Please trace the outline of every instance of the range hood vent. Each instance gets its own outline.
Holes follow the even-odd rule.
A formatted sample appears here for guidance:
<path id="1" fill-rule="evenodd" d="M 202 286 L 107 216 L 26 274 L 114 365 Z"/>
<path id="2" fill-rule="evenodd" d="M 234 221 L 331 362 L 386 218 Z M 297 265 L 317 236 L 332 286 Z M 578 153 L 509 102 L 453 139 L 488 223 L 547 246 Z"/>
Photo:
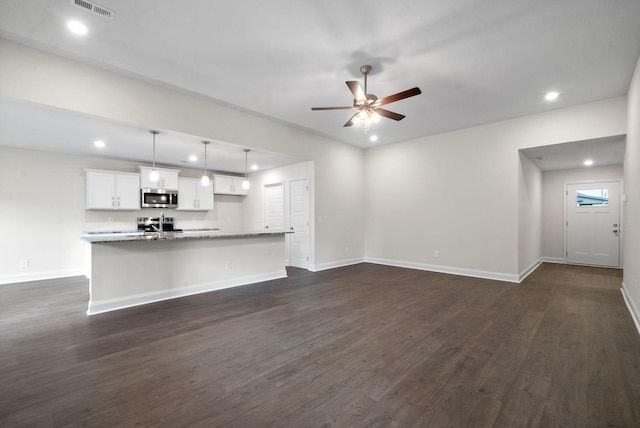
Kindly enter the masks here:
<path id="1" fill-rule="evenodd" d="M 82 8 L 86 10 L 94 13 L 103 17 L 113 20 L 115 16 L 115 11 L 109 9 L 92 2 L 85 0 L 70 0 L 71 4 Z"/>

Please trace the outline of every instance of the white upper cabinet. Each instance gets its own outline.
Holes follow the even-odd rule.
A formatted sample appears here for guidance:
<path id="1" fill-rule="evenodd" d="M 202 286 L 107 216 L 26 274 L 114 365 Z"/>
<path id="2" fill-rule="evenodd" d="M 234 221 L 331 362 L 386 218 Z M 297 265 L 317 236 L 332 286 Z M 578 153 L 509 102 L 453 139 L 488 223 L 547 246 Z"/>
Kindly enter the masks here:
<path id="1" fill-rule="evenodd" d="M 243 189 L 242 184 L 244 180 L 243 177 L 220 175 L 216 174 L 212 177 L 214 177 L 214 194 L 239 195 L 248 195 L 248 189 Z"/>
<path id="2" fill-rule="evenodd" d="M 214 196 L 212 186 L 201 186 L 201 179 L 183 178 L 178 179 L 178 188 L 179 192 L 178 197 L 178 210 L 201 211 L 213 210 L 214 206 Z"/>
<path id="3" fill-rule="evenodd" d="M 159 175 L 159 180 L 156 182 L 151 181 L 149 177 L 153 168 L 146 166 L 139 166 L 140 172 L 141 188 L 163 189 L 172 190 L 178 190 L 178 176 L 179 170 L 175 170 L 162 168 L 155 168 Z"/>
<path id="4" fill-rule="evenodd" d="M 85 170 L 86 174 L 86 209 L 121 210 L 140 210 L 140 178 L 139 174 L 97 170 Z"/>

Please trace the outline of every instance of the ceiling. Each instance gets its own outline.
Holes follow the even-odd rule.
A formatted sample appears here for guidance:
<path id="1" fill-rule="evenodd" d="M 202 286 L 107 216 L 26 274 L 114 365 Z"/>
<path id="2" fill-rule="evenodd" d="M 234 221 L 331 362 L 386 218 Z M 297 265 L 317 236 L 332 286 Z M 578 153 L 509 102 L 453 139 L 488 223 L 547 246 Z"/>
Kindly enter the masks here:
<path id="1" fill-rule="evenodd" d="M 489 3 L 478 0 L 408 0 L 392 2 L 377 0 L 306 2 L 288 0 L 225 2 L 194 0 L 187 2 L 160 2 L 149 0 L 96 0 L 97 4 L 116 12 L 112 20 L 72 4 L 69 0 L 1 0 L 0 5 L 0 36 L 66 57 L 204 97 L 212 101 L 362 148 L 397 142 L 626 94 L 640 50 L 640 1 L 634 0 L 495 0 Z M 398 122 L 384 118 L 370 131 L 380 138 L 373 144 L 361 128 L 342 126 L 352 113 L 348 111 L 311 111 L 310 107 L 350 105 L 353 98 L 344 81 L 362 79 L 359 69 L 365 63 L 373 66 L 367 89 L 381 98 L 418 85 L 423 94 L 384 106 L 408 117 Z M 86 23 L 90 31 L 85 37 L 72 36 L 65 25 L 70 18 Z M 176 136 L 185 139 L 184 153 L 198 142 L 200 137 Z M 556 102 L 548 102 L 542 96 L 551 89 L 560 92 Z M 149 160 L 149 154 L 138 151 L 130 157 Z M 66 135 L 66 145 L 86 144 Z M 13 108 L 3 101 L 2 114 Z M 2 129 L 0 145 L 8 145 Z M 139 135 L 147 132 L 131 126 Z"/>
<path id="2" fill-rule="evenodd" d="M 546 171 L 559 170 L 573 168 L 585 168 L 584 162 L 588 160 L 593 161 L 593 166 L 599 166 L 618 165 L 623 163 L 625 148 L 625 136 L 621 135 L 602 138 L 566 143 L 538 147 L 519 150 L 529 159 L 542 171 Z"/>

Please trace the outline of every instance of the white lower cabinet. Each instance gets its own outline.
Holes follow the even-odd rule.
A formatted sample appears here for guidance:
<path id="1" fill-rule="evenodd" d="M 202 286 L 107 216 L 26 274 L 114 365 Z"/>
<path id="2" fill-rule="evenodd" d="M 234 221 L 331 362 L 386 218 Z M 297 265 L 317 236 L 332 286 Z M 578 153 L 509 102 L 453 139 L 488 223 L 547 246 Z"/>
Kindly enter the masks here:
<path id="1" fill-rule="evenodd" d="M 117 210 L 140 210 L 140 174 L 97 170 L 85 170 L 86 176 L 86 209 Z"/>
<path id="2" fill-rule="evenodd" d="M 248 195 L 248 189 L 244 189 L 242 185 L 244 178 L 242 177 L 214 174 L 214 194 L 239 195 Z"/>
<path id="3" fill-rule="evenodd" d="M 214 196 L 212 186 L 201 186 L 201 180 L 188 178 L 179 178 L 178 183 L 178 210 L 202 211 L 213 210 L 214 208 Z"/>

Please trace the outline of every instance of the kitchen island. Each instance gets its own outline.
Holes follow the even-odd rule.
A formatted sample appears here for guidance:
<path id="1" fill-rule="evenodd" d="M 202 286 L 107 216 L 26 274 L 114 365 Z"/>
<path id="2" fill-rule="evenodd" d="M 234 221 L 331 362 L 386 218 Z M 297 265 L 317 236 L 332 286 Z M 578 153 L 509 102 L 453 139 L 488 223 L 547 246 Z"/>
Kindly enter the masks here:
<path id="1" fill-rule="evenodd" d="M 89 244 L 87 265 L 89 269 L 87 275 L 90 281 L 90 298 L 87 313 L 90 315 L 163 300 L 286 277 L 285 260 L 285 232 L 252 232 L 226 233 L 218 231 L 187 231 L 181 232 L 141 233 L 114 233 L 86 234 L 81 239 Z"/>

